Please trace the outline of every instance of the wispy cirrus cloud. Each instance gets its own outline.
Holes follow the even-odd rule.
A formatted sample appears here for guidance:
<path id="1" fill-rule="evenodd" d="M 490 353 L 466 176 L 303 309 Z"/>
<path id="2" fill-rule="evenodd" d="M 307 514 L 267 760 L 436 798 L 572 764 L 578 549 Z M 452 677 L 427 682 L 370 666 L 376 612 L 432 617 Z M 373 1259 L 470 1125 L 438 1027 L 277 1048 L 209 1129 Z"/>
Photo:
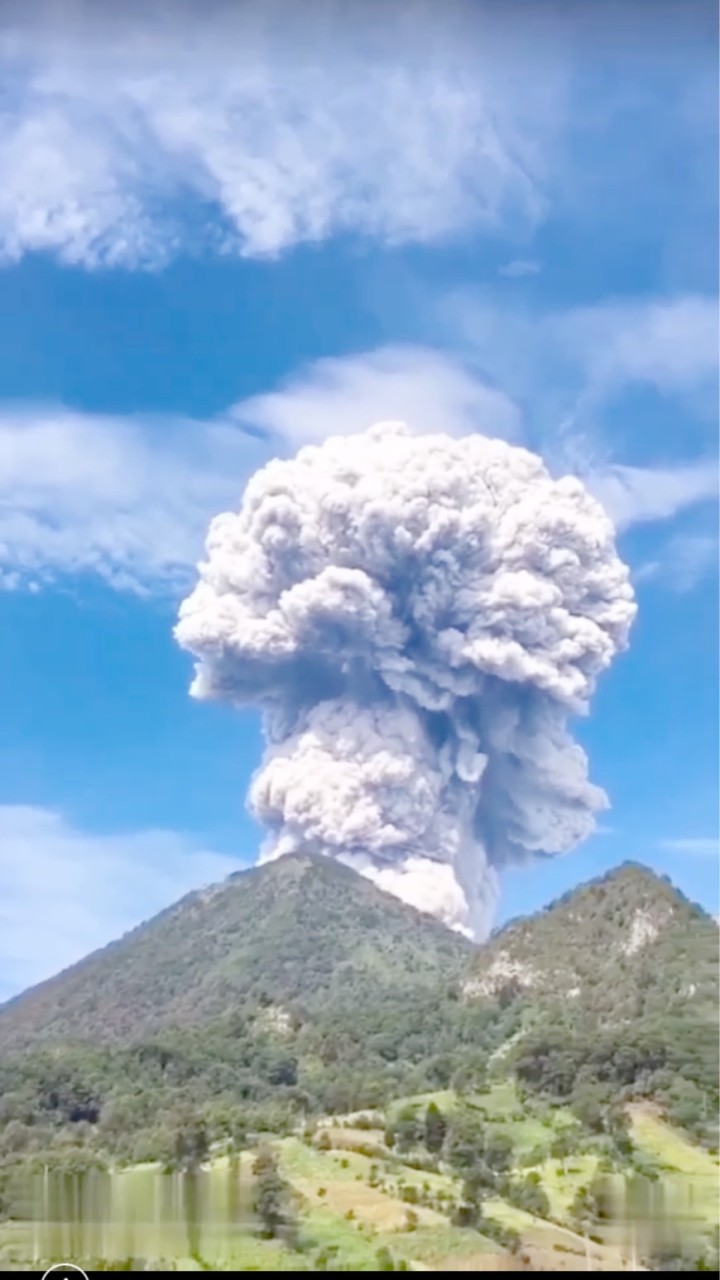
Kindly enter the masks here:
<path id="1" fill-rule="evenodd" d="M 238 861 L 204 848 L 197 840 L 180 832 L 157 830 L 137 831 L 126 834 L 100 834 L 79 830 L 59 813 L 33 806 L 0 805 L 0 1002 L 49 977 L 126 932 L 196 887 L 221 880 L 238 868 Z"/>
<path id="2" fill-rule="evenodd" d="M 708 500 L 716 500 L 720 483 L 717 459 L 708 458 L 687 466 L 647 468 L 616 465 L 602 471 L 590 472 L 587 478 L 589 486 L 611 515 L 617 527 L 621 529 L 635 524 L 669 519 L 687 508 Z"/>
<path id="3" fill-rule="evenodd" d="M 571 7 L 552 0 L 449 0 L 441 9 L 426 0 L 306 0 L 301 7 L 281 0 L 208 0 L 201 8 L 187 0 L 155 0 L 152 6 L 103 0 L 4 0 L 0 25 L 0 69 L 4 88 L 0 127 L 0 259 L 10 263 L 36 251 L 80 267 L 158 267 L 180 254 L 199 250 L 263 259 L 338 235 L 369 237 L 383 245 L 430 244 L 477 235 L 495 237 L 512 256 L 500 272 L 512 277 L 535 271 L 532 232 L 553 215 L 615 234 L 618 220 L 645 233 L 662 189 L 669 230 L 668 255 L 680 261 L 715 242 L 716 190 L 707 172 L 716 152 L 714 30 L 709 6 L 663 3 L 649 15 L 644 2 Z M 683 183 L 667 176 L 682 165 Z"/>
<path id="4" fill-rule="evenodd" d="M 710 406 L 718 408 L 711 395 L 717 390 L 720 326 L 717 295 L 706 294 L 655 296 L 601 300 L 590 306 L 557 309 L 515 305 L 500 297 L 464 290 L 448 295 L 436 304 L 443 337 L 492 374 L 500 384 L 514 383 L 517 394 L 538 403 L 541 414 L 545 406 L 564 407 L 565 416 L 579 428 L 620 391 L 636 385 L 650 385 L 663 395 L 692 399 L 694 403 L 700 389 L 711 392 Z"/>
<path id="5" fill-rule="evenodd" d="M 448 351 L 409 345 L 389 345 L 369 351 L 321 359 L 302 367 L 273 390 L 236 403 L 212 421 L 85 414 L 51 406 L 0 407 L 0 586 L 34 588 L 70 575 L 93 574 L 119 590 L 175 596 L 182 590 L 201 555 L 207 523 L 217 511 L 236 507 L 248 475 L 271 456 L 337 434 L 361 430 L 378 419 L 402 418 L 419 431 L 482 432 L 541 447 L 553 469 L 579 473 L 622 530 L 641 523 L 672 524 L 673 518 L 717 499 L 718 471 L 714 457 L 703 457 L 689 463 L 640 466 L 611 462 L 591 438 L 546 424 L 539 442 L 507 383 L 489 381 L 472 362 Z M 656 568 L 646 560 L 639 568 L 641 575 L 662 581 L 662 567 L 670 556 L 677 571 L 670 575 L 672 582 L 693 585 L 712 563 L 707 531 L 684 530 L 674 545 L 671 534 L 661 546 Z"/>
<path id="6" fill-rule="evenodd" d="M 592 381 L 604 386 L 634 382 L 649 382 L 665 391 L 683 390 L 717 371 L 719 326 L 717 298 L 708 294 L 605 302 L 591 307 L 574 308 L 553 321 L 555 332 L 567 351 L 571 352 Z"/>
<path id="7" fill-rule="evenodd" d="M 622 530 L 637 524 L 670 521 L 679 513 L 717 499 L 719 476 L 714 433 L 701 456 L 668 458 L 668 448 L 659 447 L 657 462 L 631 463 L 639 441 L 636 433 L 624 436 L 621 459 L 599 412 L 606 398 L 615 397 L 639 382 L 650 382 L 661 396 L 686 398 L 692 407 L 700 393 L 716 386 L 719 356 L 717 302 L 711 297 L 634 299 L 543 315 L 485 303 L 465 310 L 454 354 L 421 347 L 391 346 L 353 356 L 316 361 L 271 393 L 246 401 L 239 409 L 239 419 L 275 432 L 294 443 L 316 439 L 340 430 L 355 430 L 378 417 L 404 417 L 421 430 L 480 431 L 526 441 L 541 451 L 555 470 L 579 473 Z M 707 561 L 708 542 L 682 543 L 698 569 Z M 679 541 L 672 556 L 678 563 L 682 553 Z M 591 401 L 596 410 L 585 417 Z"/>
<path id="8" fill-rule="evenodd" d="M 228 421 L 202 422 L 180 419 L 128 418 L 77 413 L 59 406 L 0 407 L 0 587 L 42 586 L 66 575 L 91 574 L 122 590 L 175 594 L 187 581 L 190 570 L 200 556 L 208 520 L 217 511 L 237 503 L 245 479 L 265 455 L 264 445 Z"/>
<path id="9" fill-rule="evenodd" d="M 422 347 L 392 346 L 347 357 L 321 360 L 304 368 L 271 393 L 246 401 L 235 409 L 241 423 L 259 426 L 294 445 L 357 429 L 378 418 L 403 417 L 420 430 L 443 430 L 458 434 L 476 430 L 528 443 L 542 452 L 554 471 L 578 473 L 604 506 L 621 532 L 641 524 L 671 530 L 658 538 L 656 561 L 639 563 L 636 576 L 680 592 L 693 588 L 714 565 L 717 539 L 704 528 L 672 533 L 674 519 L 684 513 L 704 510 L 717 501 L 720 475 L 713 439 L 700 457 L 669 459 L 663 449 L 657 461 L 639 465 L 615 460 L 613 443 L 597 418 L 586 422 L 567 410 L 589 396 L 617 395 L 639 380 L 651 380 L 663 396 L 692 396 L 717 376 L 718 350 L 713 341 L 717 312 L 711 299 L 686 297 L 605 306 L 535 319 L 536 343 L 531 336 L 529 316 L 485 307 L 482 328 L 452 354 Z M 638 443 L 632 434 L 624 439 L 624 456 L 632 458 Z M 605 350 L 601 377 L 592 357 L 597 343 Z M 565 342 L 577 318 L 580 332 L 572 344 Z M 574 363 L 574 373 L 568 381 L 567 361 Z M 550 357 L 541 369 L 537 363 L 547 353 Z M 609 353 L 614 334 L 614 354 Z"/>
<path id="10" fill-rule="evenodd" d="M 301 7 L 270 0 L 192 5 L 157 2 L 151 8 L 92 0 L 59 10 L 53 3 L 12 4 L 3 7 L 0 53 L 5 89 L 0 128 L 0 249 L 7 261 L 38 250 L 81 265 L 157 266 L 184 249 L 200 248 L 262 258 L 336 234 L 354 233 L 391 244 L 427 243 L 473 230 L 534 226 L 546 210 L 545 182 L 562 118 L 562 72 L 550 41 L 540 74 L 531 30 L 518 29 L 509 49 L 505 22 L 495 6 L 450 4 L 440 12 L 416 0 L 397 0 L 379 10 L 375 4 L 310 0 Z"/>
<path id="11" fill-rule="evenodd" d="M 512 386 L 530 443 L 543 452 L 555 471 L 570 470 L 581 475 L 607 507 L 619 526 L 670 519 L 680 511 L 718 497 L 717 433 L 718 343 L 718 302 L 715 296 L 687 295 L 606 300 L 583 308 L 556 309 L 509 304 L 505 298 L 463 291 L 446 297 L 438 306 L 439 331 L 446 342 L 453 342 L 471 367 L 481 370 L 500 390 Z M 655 397 L 647 425 L 631 421 L 621 412 L 625 399 L 639 388 L 650 388 Z M 683 429 L 657 431 L 653 417 L 657 403 L 673 404 L 683 415 Z"/>
<path id="12" fill-rule="evenodd" d="M 473 360 L 432 349 L 398 345 L 340 358 L 325 358 L 305 367 L 274 391 L 245 401 L 232 411 L 242 424 L 260 427 L 293 445 L 362 429 L 377 418 L 404 418 L 420 431 L 448 431 L 454 435 L 476 431 L 524 442 L 529 424 L 520 406 L 501 382 L 488 384 Z M 676 465 L 634 466 L 609 461 L 601 440 L 571 429 L 562 421 L 546 423 L 538 445 L 557 469 L 578 472 L 605 507 L 620 530 L 641 523 L 667 521 L 686 509 L 717 498 L 719 483 L 718 462 L 712 455 Z M 708 349 L 687 371 L 682 386 L 691 387 L 695 376 L 707 374 L 718 357 Z M 615 385 L 632 380 L 634 368 L 614 366 Z M 645 353 L 652 368 L 652 352 Z"/>
<path id="13" fill-rule="evenodd" d="M 703 836 L 701 837 L 682 837 L 665 839 L 659 842 L 659 847 L 667 852 L 686 854 L 690 856 L 716 858 L 720 855 L 720 838 L 716 836 Z"/>
<path id="14" fill-rule="evenodd" d="M 349 434 L 382 419 L 406 420 L 419 432 L 446 432 L 457 435 L 479 430 L 506 438 L 517 438 L 522 432 L 520 413 L 510 394 L 488 384 L 451 353 L 416 346 L 390 345 L 344 357 L 326 357 L 302 368 L 274 391 L 248 399 L 234 408 L 234 415 L 240 422 L 273 433 L 293 445 L 321 440 L 332 434 Z"/>
<path id="15" fill-rule="evenodd" d="M 202 553 L 208 522 L 219 511 L 236 507 L 248 475 L 271 456 L 333 434 L 362 430 L 380 418 L 405 417 L 420 431 L 444 430 L 459 434 L 476 429 L 513 437 L 519 430 L 519 417 L 511 398 L 482 382 L 450 355 L 422 348 L 389 346 L 343 359 L 323 359 L 302 369 L 273 392 L 233 404 L 215 420 L 87 414 L 52 405 L 0 405 L 0 588 L 38 588 L 68 576 L 91 574 L 119 590 L 175 596 L 185 587 Z"/>

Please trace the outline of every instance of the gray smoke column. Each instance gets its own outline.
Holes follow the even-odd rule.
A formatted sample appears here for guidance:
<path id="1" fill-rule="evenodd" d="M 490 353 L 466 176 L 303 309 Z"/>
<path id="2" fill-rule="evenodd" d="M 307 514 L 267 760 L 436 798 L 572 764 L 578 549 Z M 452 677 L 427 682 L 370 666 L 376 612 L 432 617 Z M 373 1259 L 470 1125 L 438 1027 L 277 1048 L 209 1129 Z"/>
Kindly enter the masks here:
<path id="1" fill-rule="evenodd" d="M 198 659 L 192 695 L 263 708 L 267 750 L 250 789 L 251 812 L 270 829 L 261 862 L 294 851 L 315 851 L 352 866 L 392 893 L 480 939 L 489 932 L 498 892 L 498 871 L 509 863 L 566 852 L 593 832 L 595 812 L 607 806 L 605 794 L 588 781 L 587 758 L 567 729 L 568 716 L 586 711 L 598 675 L 625 646 L 636 608 L 627 570 L 616 554 L 612 522 L 576 478 L 552 479 L 537 456 L 493 438 L 413 435 L 403 423 L 379 423 L 364 433 L 301 449 L 294 459 L 270 461 L 247 485 L 239 513 L 219 515 L 211 524 L 198 585 L 182 605 L 175 638 Z"/>

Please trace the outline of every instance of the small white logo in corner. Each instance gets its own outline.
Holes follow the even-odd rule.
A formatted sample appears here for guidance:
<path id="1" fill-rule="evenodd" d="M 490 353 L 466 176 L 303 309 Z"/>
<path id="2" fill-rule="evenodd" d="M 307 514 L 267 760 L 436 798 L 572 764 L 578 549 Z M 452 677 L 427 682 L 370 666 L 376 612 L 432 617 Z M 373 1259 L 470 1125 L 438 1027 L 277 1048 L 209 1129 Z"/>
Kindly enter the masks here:
<path id="1" fill-rule="evenodd" d="M 63 1280 L 65 1276 L 70 1280 L 75 1277 L 83 1277 L 83 1280 L 88 1280 L 88 1276 L 80 1267 L 73 1263 L 57 1263 L 50 1267 L 43 1275 L 42 1280 L 46 1280 L 46 1277 L 53 1276 L 55 1280 Z"/>

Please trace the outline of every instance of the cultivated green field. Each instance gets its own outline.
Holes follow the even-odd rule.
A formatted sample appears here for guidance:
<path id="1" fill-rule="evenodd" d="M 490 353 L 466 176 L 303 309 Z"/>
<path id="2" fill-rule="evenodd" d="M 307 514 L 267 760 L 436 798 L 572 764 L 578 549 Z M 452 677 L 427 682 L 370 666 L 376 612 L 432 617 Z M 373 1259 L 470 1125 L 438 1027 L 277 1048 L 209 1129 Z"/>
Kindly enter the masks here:
<path id="1" fill-rule="evenodd" d="M 198 1175 L 190 1196 L 182 1175 L 164 1175 L 158 1165 L 137 1165 L 110 1173 L 103 1202 L 73 1225 L 73 1205 L 60 1206 L 65 1220 L 54 1224 L 13 1221 L 0 1225 L 0 1263 L 7 1267 L 40 1266 L 65 1257 L 90 1265 L 95 1259 L 134 1260 L 135 1269 L 173 1268 L 278 1271 L 384 1269 L 378 1253 L 388 1251 L 397 1270 L 513 1270 L 529 1265 L 544 1270 L 624 1269 L 630 1265 L 631 1244 L 622 1231 L 609 1225 L 600 1238 L 588 1240 L 571 1226 L 570 1207 L 579 1189 L 593 1181 L 599 1157 L 590 1150 L 559 1159 L 547 1154 L 554 1138 L 573 1121 L 564 1109 L 522 1109 L 512 1083 L 502 1081 L 464 1100 L 494 1129 L 512 1139 L 517 1175 L 535 1172 L 550 1201 L 549 1219 L 536 1216 L 495 1195 L 484 1200 L 481 1229 L 452 1225 L 451 1216 L 462 1198 L 461 1183 L 443 1166 L 437 1171 L 411 1167 L 412 1154 L 400 1155 L 386 1146 L 384 1122 L 415 1105 L 422 1114 L 431 1100 L 448 1115 L 460 1104 L 451 1091 L 423 1095 L 390 1108 L 387 1117 L 335 1116 L 309 1133 L 271 1140 L 281 1174 L 292 1189 L 299 1236 L 293 1246 L 261 1238 L 251 1212 L 253 1152 L 231 1158 L 217 1153 Z M 717 1222 L 718 1159 L 693 1146 L 650 1108 L 636 1107 L 631 1110 L 631 1130 L 636 1148 L 658 1167 L 667 1203 L 706 1231 Z M 493 1225 L 517 1232 L 520 1243 L 513 1254 L 491 1237 Z"/>

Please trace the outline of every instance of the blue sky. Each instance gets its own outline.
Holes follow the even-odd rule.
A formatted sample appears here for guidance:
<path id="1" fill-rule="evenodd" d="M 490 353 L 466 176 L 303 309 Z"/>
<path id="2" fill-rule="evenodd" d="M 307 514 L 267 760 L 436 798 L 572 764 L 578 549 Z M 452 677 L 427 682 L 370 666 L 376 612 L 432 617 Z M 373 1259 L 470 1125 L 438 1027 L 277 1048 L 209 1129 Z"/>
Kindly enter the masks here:
<path id="1" fill-rule="evenodd" d="M 5 697 L 0 733 L 0 999 L 52 973 L 194 888 L 255 860 L 261 834 L 244 811 L 244 795 L 261 750 L 257 718 L 189 699 L 190 664 L 170 635 L 178 602 L 192 581 L 209 517 L 238 503 L 246 477 L 268 457 L 381 418 L 403 417 L 420 429 L 499 433 L 540 450 L 555 473 L 577 471 L 610 509 L 641 606 L 629 651 L 601 681 L 591 716 L 576 729 L 613 804 L 596 837 L 568 857 L 506 874 L 500 919 L 537 908 L 572 885 L 630 857 L 650 864 L 715 913 L 718 908 L 717 38 L 715 4 L 426 4 L 389 0 L 383 5 L 284 4 L 74 5 L 26 0 L 1 12 L 2 111 L 0 127 L 0 662 Z"/>

